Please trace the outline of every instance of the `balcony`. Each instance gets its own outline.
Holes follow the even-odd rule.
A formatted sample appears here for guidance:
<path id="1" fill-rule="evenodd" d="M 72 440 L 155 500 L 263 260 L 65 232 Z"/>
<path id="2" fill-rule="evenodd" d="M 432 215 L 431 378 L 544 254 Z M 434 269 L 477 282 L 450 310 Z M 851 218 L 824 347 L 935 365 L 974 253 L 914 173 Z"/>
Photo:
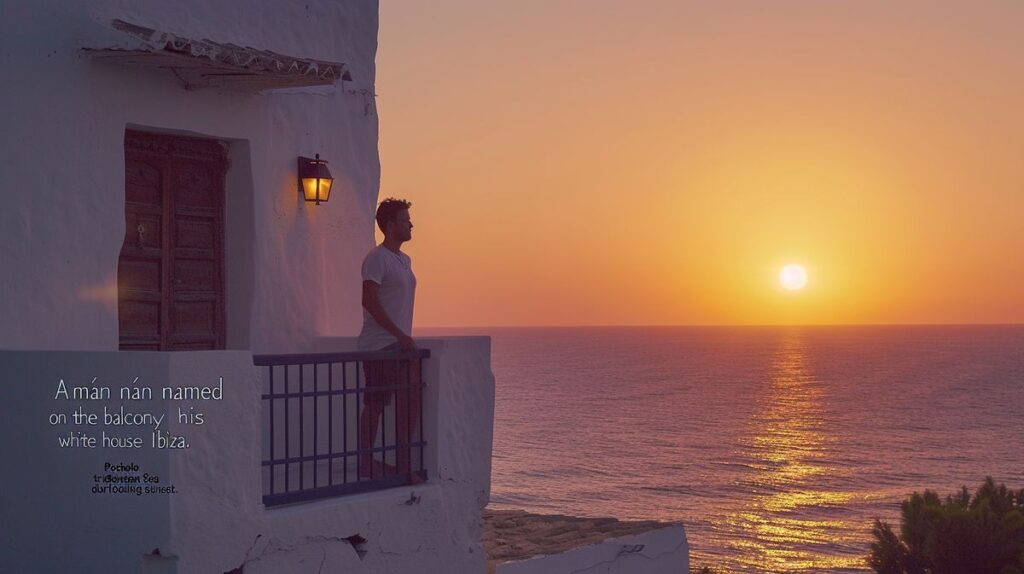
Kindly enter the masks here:
<path id="1" fill-rule="evenodd" d="M 423 361 L 431 356 L 428 349 L 418 349 L 411 352 L 361 352 L 254 356 L 254 365 L 263 368 L 262 420 L 264 453 L 262 462 L 263 502 L 267 507 L 425 482 L 423 427 Z"/>

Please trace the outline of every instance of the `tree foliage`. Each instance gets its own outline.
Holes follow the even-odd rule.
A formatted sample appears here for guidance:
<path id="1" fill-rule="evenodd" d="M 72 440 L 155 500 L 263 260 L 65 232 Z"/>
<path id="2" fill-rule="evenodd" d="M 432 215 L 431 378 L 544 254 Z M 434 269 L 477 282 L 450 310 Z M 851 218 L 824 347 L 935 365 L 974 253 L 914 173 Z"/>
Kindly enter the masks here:
<path id="1" fill-rule="evenodd" d="M 888 524 L 876 520 L 872 531 L 875 541 L 870 545 L 869 566 L 878 574 L 1024 574 L 1024 490 L 1014 491 L 998 485 L 989 477 L 972 497 L 966 487 L 942 501 L 935 492 L 926 490 L 923 495 L 915 493 L 901 504 L 901 522 L 898 536 Z"/>

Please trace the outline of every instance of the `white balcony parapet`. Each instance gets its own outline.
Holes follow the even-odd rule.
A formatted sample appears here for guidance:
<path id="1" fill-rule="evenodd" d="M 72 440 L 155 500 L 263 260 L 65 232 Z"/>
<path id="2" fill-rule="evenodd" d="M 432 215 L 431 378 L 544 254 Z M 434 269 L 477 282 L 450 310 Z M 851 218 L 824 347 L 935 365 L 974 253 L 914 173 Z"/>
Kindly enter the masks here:
<path id="1" fill-rule="evenodd" d="M 7 391 L 5 416 L 0 418 L 4 461 L 22 461 L 16 472 L 6 473 L 0 499 L 6 517 L 0 552 L 0 572 L 114 572 L 171 573 L 240 571 L 249 574 L 323 571 L 366 572 L 485 572 L 487 559 L 480 545 L 483 507 L 488 503 L 495 381 L 490 370 L 490 340 L 485 337 L 422 339 L 432 356 L 424 364 L 424 433 L 428 446 L 424 458 L 429 480 L 423 484 L 265 509 L 263 505 L 261 477 L 260 375 L 247 351 L 140 352 L 0 351 L 0 372 Z M 203 401 L 204 425 L 191 427 L 176 416 L 180 403 L 153 398 L 146 409 L 165 416 L 168 431 L 189 439 L 188 449 L 60 449 L 56 439 L 60 431 L 48 423 L 48 413 L 59 409 L 53 394 L 59 380 L 88 381 L 95 377 L 115 388 L 136 378 L 151 387 L 197 385 L 223 378 L 223 399 Z M 130 495 L 90 494 L 94 475 L 102 473 L 105 462 L 137 463 L 141 471 L 159 475 L 163 484 L 175 486 L 175 494 Z M 337 340 L 320 340 L 311 351 L 322 352 Z M 121 405 L 115 393 L 108 403 L 115 408 Z"/>

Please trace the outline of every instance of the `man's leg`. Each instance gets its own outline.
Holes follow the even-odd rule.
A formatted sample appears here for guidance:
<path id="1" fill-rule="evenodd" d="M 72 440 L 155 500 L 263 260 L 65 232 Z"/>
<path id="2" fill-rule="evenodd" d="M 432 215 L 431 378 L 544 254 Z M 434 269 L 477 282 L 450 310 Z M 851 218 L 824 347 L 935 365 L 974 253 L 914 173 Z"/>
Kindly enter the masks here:
<path id="1" fill-rule="evenodd" d="M 358 478 L 365 478 L 382 475 L 381 470 L 374 465 L 375 461 L 371 450 L 375 445 L 378 426 L 385 406 L 381 396 L 381 391 L 375 389 L 383 384 L 382 364 L 376 361 L 368 361 L 363 364 L 365 379 L 362 410 L 360 414 L 358 434 L 358 447 L 360 451 L 358 462 Z"/>
<path id="2" fill-rule="evenodd" d="M 381 405 L 371 403 L 364 405 L 360 417 L 359 440 L 359 446 L 360 452 L 358 464 L 358 476 L 361 478 L 367 478 L 371 476 L 374 461 L 372 453 L 370 450 L 375 445 L 377 430 L 382 411 Z"/>
<path id="3" fill-rule="evenodd" d="M 413 469 L 411 463 L 412 449 L 411 444 L 419 429 L 420 414 L 422 409 L 422 394 L 420 386 L 420 360 L 405 362 L 401 373 L 401 384 L 408 384 L 409 388 L 396 391 L 396 440 L 397 444 L 396 457 L 397 472 L 411 477 L 414 483 L 419 481 L 417 476 L 413 476 Z"/>

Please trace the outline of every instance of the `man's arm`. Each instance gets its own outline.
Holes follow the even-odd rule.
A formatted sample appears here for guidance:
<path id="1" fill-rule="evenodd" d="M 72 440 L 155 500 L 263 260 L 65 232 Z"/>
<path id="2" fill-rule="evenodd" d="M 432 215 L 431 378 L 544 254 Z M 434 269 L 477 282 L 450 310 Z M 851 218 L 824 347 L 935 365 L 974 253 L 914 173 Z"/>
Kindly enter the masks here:
<path id="1" fill-rule="evenodd" d="M 401 351 L 408 351 L 416 349 L 416 345 L 411 336 L 405 333 L 395 325 L 382 306 L 379 299 L 379 293 L 380 285 L 373 281 L 368 280 L 364 280 L 362 290 L 362 305 L 379 325 L 397 338 Z"/>

